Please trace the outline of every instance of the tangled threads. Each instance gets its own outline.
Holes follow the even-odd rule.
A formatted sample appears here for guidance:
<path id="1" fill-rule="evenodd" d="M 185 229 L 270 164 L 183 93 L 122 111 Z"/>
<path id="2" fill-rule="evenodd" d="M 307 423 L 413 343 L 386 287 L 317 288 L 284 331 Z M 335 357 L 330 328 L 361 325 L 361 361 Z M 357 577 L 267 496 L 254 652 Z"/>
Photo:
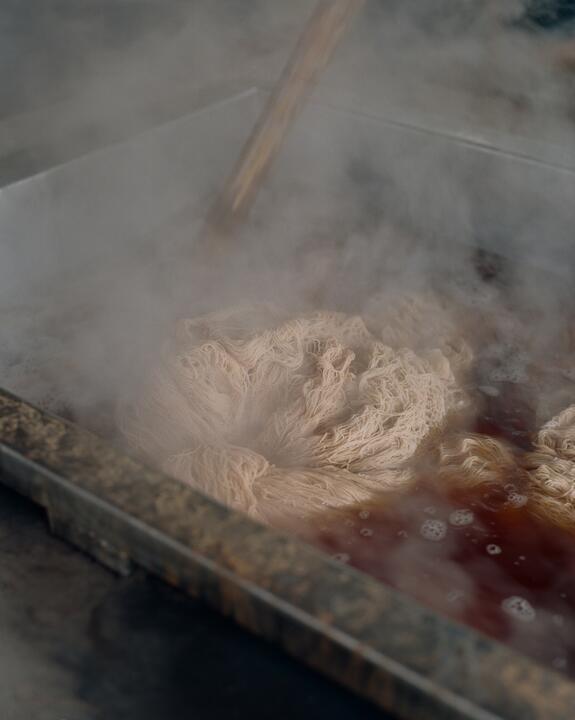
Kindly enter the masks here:
<path id="1" fill-rule="evenodd" d="M 470 369 L 473 359 L 471 348 L 460 333 L 461 321 L 456 315 L 455 306 L 436 293 L 430 292 L 417 294 L 386 291 L 374 296 L 371 300 L 366 311 L 373 325 L 377 327 L 382 341 L 393 348 L 407 347 L 419 352 L 434 348 L 438 348 L 449 361 L 452 369 L 456 375 L 463 375 Z"/>
<path id="2" fill-rule="evenodd" d="M 443 429 L 449 417 L 465 408 L 466 399 L 455 378 L 450 361 L 441 350 L 419 351 L 392 345 L 367 328 L 361 317 L 332 312 L 316 312 L 289 318 L 272 308 L 261 306 L 239 308 L 180 321 L 173 341 L 165 346 L 162 358 L 141 393 L 119 408 L 119 424 L 129 445 L 162 469 L 233 507 L 266 522 L 285 515 L 302 519 L 322 509 L 351 505 L 385 491 L 409 488 L 414 478 L 413 463 Z"/>
<path id="3" fill-rule="evenodd" d="M 538 435 L 533 452 L 528 454 L 525 459 L 525 466 L 529 473 L 530 481 L 530 503 L 534 514 L 554 524 L 571 530 L 575 530 L 575 405 L 571 405 L 544 425 Z"/>
<path id="4" fill-rule="evenodd" d="M 523 470 L 519 466 L 515 452 L 505 443 L 489 436 L 477 434 L 454 436 L 440 445 L 439 454 L 439 466 L 437 478 L 440 488 L 454 488 L 472 490 L 482 485 L 498 485 L 502 487 L 512 482 L 518 482 L 523 483 L 525 479 Z"/>
<path id="5" fill-rule="evenodd" d="M 508 507 L 519 507 L 526 503 L 531 514 L 555 526 L 571 531 L 575 531 L 575 405 L 569 407 L 543 426 L 535 439 L 533 451 L 520 454 L 502 441 L 483 435 L 471 435 L 452 438 L 441 445 L 437 480 L 442 489 L 473 489 L 481 485 L 494 485 L 506 490 Z"/>

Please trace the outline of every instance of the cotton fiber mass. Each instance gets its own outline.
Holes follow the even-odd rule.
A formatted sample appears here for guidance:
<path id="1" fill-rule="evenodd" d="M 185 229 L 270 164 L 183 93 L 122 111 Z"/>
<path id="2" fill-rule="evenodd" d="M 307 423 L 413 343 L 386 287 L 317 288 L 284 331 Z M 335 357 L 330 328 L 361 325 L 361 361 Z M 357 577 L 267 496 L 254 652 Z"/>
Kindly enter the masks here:
<path id="1" fill-rule="evenodd" d="M 413 349 L 418 327 L 434 330 L 428 322 L 429 304 L 400 298 L 392 308 L 383 296 L 372 305 L 368 324 L 361 317 L 334 312 L 314 312 L 290 317 L 268 306 L 243 307 L 180 321 L 174 338 L 165 346 L 159 366 L 152 372 L 140 394 L 119 408 L 120 425 L 130 445 L 165 471 L 233 507 L 268 523 L 279 517 L 305 518 L 323 508 L 344 506 L 370 498 L 377 493 L 407 489 L 415 481 L 417 463 L 438 441 L 449 419 L 464 411 L 468 402 L 458 379 L 472 357 L 464 341 L 451 337 L 454 329 L 438 307 L 434 348 Z"/>

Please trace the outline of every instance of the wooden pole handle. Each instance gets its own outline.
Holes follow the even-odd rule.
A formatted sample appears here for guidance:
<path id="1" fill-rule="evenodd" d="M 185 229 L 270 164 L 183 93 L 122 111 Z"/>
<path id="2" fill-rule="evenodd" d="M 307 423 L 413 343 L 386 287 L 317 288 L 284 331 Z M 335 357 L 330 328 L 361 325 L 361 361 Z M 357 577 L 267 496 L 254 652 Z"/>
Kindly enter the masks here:
<path id="1" fill-rule="evenodd" d="M 355 14 L 363 4 L 364 0 L 319 0 L 315 9 L 285 69 L 260 118 L 248 140 L 232 173 L 208 217 L 208 234 L 211 243 L 228 234 L 236 224 L 244 218 L 252 204 L 263 177 L 277 154 L 289 129 L 302 105 L 303 101 L 319 75 L 328 63 L 346 28 Z"/>

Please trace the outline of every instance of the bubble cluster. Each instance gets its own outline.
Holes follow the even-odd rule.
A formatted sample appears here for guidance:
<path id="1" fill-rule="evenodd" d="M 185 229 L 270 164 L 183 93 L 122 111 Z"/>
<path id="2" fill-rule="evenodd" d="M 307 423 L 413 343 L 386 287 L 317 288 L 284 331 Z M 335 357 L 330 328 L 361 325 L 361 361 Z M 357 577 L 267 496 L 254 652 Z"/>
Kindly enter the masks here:
<path id="1" fill-rule="evenodd" d="M 488 554 L 493 556 L 498 555 L 502 553 L 502 550 L 500 546 L 496 544 L 492 543 L 486 546 L 486 550 Z"/>
<path id="2" fill-rule="evenodd" d="M 534 622 L 536 615 L 535 609 L 526 599 L 519 596 L 511 596 L 502 601 L 502 609 L 510 616 L 522 622 Z"/>
<path id="3" fill-rule="evenodd" d="M 508 494 L 507 499 L 507 504 L 514 508 L 518 508 L 522 507 L 526 504 L 528 500 L 527 496 L 516 491 L 513 491 Z"/>
<path id="4" fill-rule="evenodd" d="M 420 528 L 420 534 L 424 539 L 435 542 L 441 541 L 445 538 L 447 531 L 447 527 L 444 521 L 437 519 L 427 519 L 422 524 Z"/>
<path id="5" fill-rule="evenodd" d="M 474 521 L 474 514 L 471 510 L 465 509 L 458 509 L 449 514 L 449 520 L 450 524 L 457 527 L 461 527 L 471 525 Z"/>

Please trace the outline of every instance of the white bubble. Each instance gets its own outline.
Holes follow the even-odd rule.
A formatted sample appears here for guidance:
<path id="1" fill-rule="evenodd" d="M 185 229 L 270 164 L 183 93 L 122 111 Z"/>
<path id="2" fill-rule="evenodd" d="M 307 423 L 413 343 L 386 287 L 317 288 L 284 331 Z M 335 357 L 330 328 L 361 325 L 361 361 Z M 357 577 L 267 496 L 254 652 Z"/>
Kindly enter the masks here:
<path id="1" fill-rule="evenodd" d="M 502 553 L 502 550 L 500 546 L 496 544 L 493 543 L 486 546 L 486 550 L 489 555 L 498 555 Z"/>
<path id="2" fill-rule="evenodd" d="M 359 518 L 362 519 L 368 519 L 370 515 L 369 511 L 363 510 L 358 513 Z"/>
<path id="3" fill-rule="evenodd" d="M 555 625 L 561 627 L 564 625 L 564 618 L 562 615 L 558 614 L 554 614 L 553 616 L 552 614 L 552 620 Z"/>
<path id="4" fill-rule="evenodd" d="M 407 532 L 405 530 L 401 530 L 397 532 L 397 536 L 403 538 L 407 538 L 408 536 Z"/>
<path id="5" fill-rule="evenodd" d="M 350 558 L 349 554 L 345 553 L 337 553 L 332 556 L 334 560 L 339 561 L 337 562 L 348 563 L 350 559 Z"/>
<path id="6" fill-rule="evenodd" d="M 507 500 L 507 504 L 514 508 L 518 508 L 524 506 L 528 500 L 527 496 L 515 491 L 513 491 L 508 494 Z"/>
<path id="7" fill-rule="evenodd" d="M 355 526 L 355 522 L 350 519 L 346 519 L 345 521 L 344 519 L 344 525 L 348 527 L 353 527 Z"/>
<path id="8" fill-rule="evenodd" d="M 444 521 L 436 519 L 427 519 L 421 524 L 420 531 L 421 536 L 427 540 L 436 542 L 443 540 L 447 532 L 447 526 Z"/>
<path id="9" fill-rule="evenodd" d="M 536 614 L 535 610 L 527 600 L 519 596 L 511 596 L 502 601 L 502 608 L 506 613 L 514 618 L 523 622 L 532 622 L 535 620 Z"/>
<path id="10" fill-rule="evenodd" d="M 436 508 L 433 506 L 429 506 L 425 508 L 424 508 L 423 512 L 429 515 L 435 515 L 436 513 Z"/>
<path id="11" fill-rule="evenodd" d="M 369 537 L 373 536 L 373 530 L 369 528 L 361 528 L 360 533 L 363 537 Z"/>
<path id="12" fill-rule="evenodd" d="M 560 593 L 560 597 L 563 599 L 566 599 L 567 598 L 567 594 L 565 593 Z"/>
<path id="13" fill-rule="evenodd" d="M 447 596 L 447 600 L 449 603 L 453 603 L 463 598 L 464 594 L 461 590 L 456 589 L 449 592 Z"/>
<path id="14" fill-rule="evenodd" d="M 449 521 L 451 525 L 459 527 L 470 525 L 474 522 L 474 514 L 471 510 L 465 509 L 458 509 L 449 514 Z"/>

